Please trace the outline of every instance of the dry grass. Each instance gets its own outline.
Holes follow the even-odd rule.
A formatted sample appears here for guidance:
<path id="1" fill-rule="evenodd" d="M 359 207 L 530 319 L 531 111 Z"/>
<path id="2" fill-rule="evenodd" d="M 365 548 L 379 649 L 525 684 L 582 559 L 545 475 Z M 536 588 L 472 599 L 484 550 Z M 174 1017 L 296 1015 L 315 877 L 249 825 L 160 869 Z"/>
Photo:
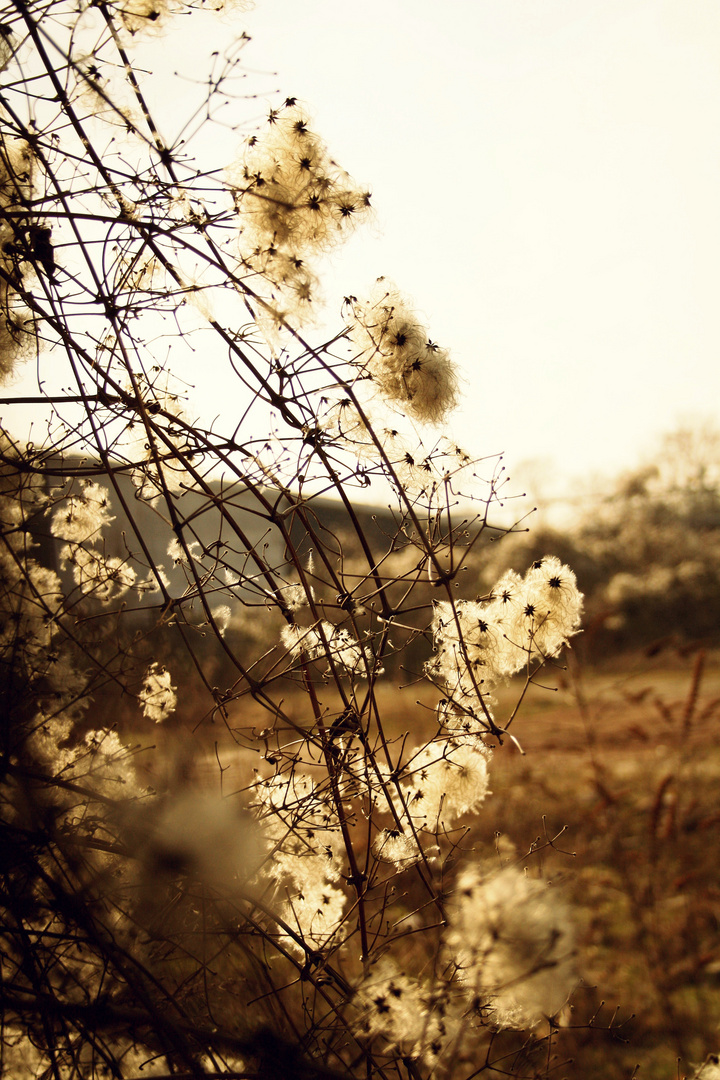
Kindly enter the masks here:
<path id="1" fill-rule="evenodd" d="M 629 1077 L 637 1063 L 643 1078 L 674 1078 L 680 1057 L 680 1076 L 717 1047 L 720 1018 L 720 882 L 717 871 L 720 810 L 717 794 L 720 775 L 720 667 L 716 654 L 626 661 L 608 672 L 582 673 L 576 666 L 553 674 L 554 692 L 533 691 L 513 728 L 526 752 L 523 757 L 511 744 L 495 755 L 493 774 L 494 798 L 487 803 L 487 817 L 521 854 L 534 846 L 548 876 L 561 880 L 572 896 L 581 922 L 581 966 L 585 983 L 576 996 L 573 1025 L 598 1012 L 595 1027 L 607 1026 L 616 1008 L 614 1036 L 581 1028 L 564 1034 L 562 1045 L 576 1060 L 568 1075 Z M 553 848 L 547 843 L 567 827 Z"/>
<path id="2" fill-rule="evenodd" d="M 506 858 L 514 851 L 572 896 L 580 929 L 580 966 L 583 978 L 553 1052 L 558 1054 L 551 1076 L 629 1078 L 640 1064 L 638 1080 L 672 1080 L 687 1074 L 720 1044 L 720 880 L 717 869 L 720 834 L 720 666 L 718 654 L 624 659 L 604 671 L 582 671 L 575 663 L 543 673 L 542 684 L 531 688 L 511 729 L 525 754 L 509 739 L 495 753 L 492 768 L 492 793 L 462 846 Z M 263 739 L 247 737 L 267 727 L 267 713 L 249 699 L 242 699 L 229 724 L 244 733 L 240 750 L 222 723 L 186 731 L 181 739 L 168 728 L 156 730 L 159 753 L 147 757 L 162 764 L 166 777 L 154 777 L 160 787 L 186 772 L 210 786 L 221 782 L 226 794 L 247 787 L 257 767 L 267 771 Z M 398 747 L 406 732 L 408 749 L 435 731 L 433 688 L 421 683 L 403 689 L 388 685 L 381 690 L 378 709 Z M 504 687 L 496 707 L 496 719 L 503 724 L 523 687 Z M 284 707 L 298 724 L 304 724 L 305 696 L 290 687 Z M 323 704 L 332 709 L 331 688 L 318 688 Z"/>

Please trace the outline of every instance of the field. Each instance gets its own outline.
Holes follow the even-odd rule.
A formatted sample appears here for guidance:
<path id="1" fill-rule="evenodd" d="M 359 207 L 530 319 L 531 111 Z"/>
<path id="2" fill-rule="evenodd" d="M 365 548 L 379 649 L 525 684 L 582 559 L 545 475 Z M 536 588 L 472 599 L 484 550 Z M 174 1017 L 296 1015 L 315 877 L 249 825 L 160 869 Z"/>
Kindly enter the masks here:
<path id="1" fill-rule="evenodd" d="M 543 673 L 543 687 L 532 685 L 510 730 L 516 735 L 493 753 L 491 795 L 461 845 L 487 855 L 496 849 L 499 862 L 517 858 L 538 869 L 571 898 L 577 917 L 581 983 L 550 1047 L 550 1076 L 607 1077 L 670 1080 L 687 1075 L 720 1045 L 720 882 L 717 869 L 720 834 L 720 657 L 716 654 L 666 652 L 653 657 L 637 654 L 597 670 L 583 670 L 570 655 L 564 667 Z M 262 755 L 238 754 L 220 725 L 198 729 L 180 753 L 170 730 L 155 729 L 167 752 L 152 756 L 170 770 L 199 768 L 189 763 L 189 744 L 206 746 L 199 769 L 204 783 L 217 784 L 221 766 L 225 793 L 245 787 Z M 409 744 L 433 731 L 432 689 L 421 683 L 399 692 L 388 685 L 380 703 L 397 739 L 409 732 Z M 522 687 L 510 685 L 500 693 L 495 717 L 508 717 Z M 263 726 L 262 713 L 250 703 L 242 708 L 244 726 Z M 302 722 L 302 699 L 297 695 L 297 720 Z M 510 1039 L 508 1054 L 524 1052 Z"/>
<path id="2" fill-rule="evenodd" d="M 558 1040 L 563 1054 L 576 1059 L 568 1075 L 630 1077 L 638 1064 L 640 1078 L 669 1078 L 693 1072 L 691 1065 L 717 1049 L 720 1018 L 720 882 L 717 871 L 720 812 L 717 783 L 720 778 L 720 668 L 717 655 L 661 656 L 630 659 L 605 671 L 584 673 L 573 665 L 554 676 L 555 692 L 534 691 L 513 727 L 526 753 L 523 757 L 509 744 L 495 756 L 493 794 L 486 811 L 505 848 L 511 845 L 522 855 L 534 845 L 548 875 L 571 893 L 580 922 L 580 967 L 584 977 L 568 1024 L 579 1026 Z"/>
<path id="3" fill-rule="evenodd" d="M 715 653 L 665 651 L 652 659 L 638 654 L 598 670 L 585 670 L 569 656 L 566 666 L 543 673 L 542 686 L 531 686 L 511 729 L 517 741 L 508 740 L 492 755 L 492 794 L 460 845 L 467 851 L 496 854 L 499 862 L 518 859 L 537 868 L 571 898 L 578 924 L 581 983 L 552 1043 L 552 1077 L 627 1078 L 669 1080 L 693 1074 L 694 1066 L 720 1046 L 720 878 L 717 871 L 720 834 L 720 657 Z M 154 729 L 160 753 L 149 756 L 170 772 L 190 773 L 210 786 L 221 782 L 226 794 L 247 786 L 262 754 L 238 753 L 221 725 L 203 726 L 178 742 L 170 727 Z M 381 696 L 381 713 L 389 718 L 394 739 L 419 740 L 433 730 L 433 690 L 420 682 L 400 692 L 389 685 Z M 494 714 L 500 720 L 510 714 L 522 685 L 503 688 Z M 242 707 L 243 727 L 260 729 L 268 720 L 251 701 Z M 290 690 L 286 707 L 302 722 L 302 697 Z M 519 1075 L 536 1076 L 536 1063 Z M 154 776 L 159 787 L 172 778 Z"/>

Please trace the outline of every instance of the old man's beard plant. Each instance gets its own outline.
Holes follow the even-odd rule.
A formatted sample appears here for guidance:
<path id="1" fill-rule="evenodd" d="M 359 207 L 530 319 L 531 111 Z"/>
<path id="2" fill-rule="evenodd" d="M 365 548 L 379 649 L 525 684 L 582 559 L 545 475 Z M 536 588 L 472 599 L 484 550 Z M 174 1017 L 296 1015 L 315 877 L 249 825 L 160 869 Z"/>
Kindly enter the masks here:
<path id="1" fill-rule="evenodd" d="M 202 4 L 51 3 L 7 6 L 2 17 L 4 80 L 0 150 L 0 363 L 11 403 L 21 364 L 36 364 L 38 423 L 29 442 L 4 428 L 0 452 L 3 740 L 3 1056 L 7 1075 L 69 1077 L 162 1075 L 297 1076 L 475 1076 L 498 1030 L 546 1032 L 577 980 L 570 918 L 532 866 L 505 865 L 467 833 L 491 794 L 493 748 L 510 736 L 492 691 L 512 674 L 531 679 L 578 631 L 582 603 L 572 571 L 552 557 L 502 579 L 488 596 L 461 597 L 489 537 L 503 474 L 495 461 L 477 460 L 438 430 L 458 401 L 459 379 L 448 351 L 432 342 L 407 297 L 385 278 L 347 301 L 337 337 L 315 346 L 305 336 L 318 302 L 318 260 L 369 215 L 370 196 L 331 159 L 305 108 L 290 98 L 259 125 L 242 115 L 237 48 L 210 81 L 201 130 L 229 149 L 228 129 L 212 117 L 230 111 L 245 141 L 220 164 L 195 161 L 192 139 L 168 141 L 154 115 L 154 83 L 133 52 L 180 14 L 203 20 Z M 244 402 L 238 424 L 225 432 L 198 421 L 177 373 L 206 355 L 224 367 L 223 387 Z M 153 723 L 182 727 L 183 768 L 173 771 L 149 744 Z M 395 719 L 398 681 L 410 684 L 413 730 L 401 733 Z M 389 509 L 373 516 L 353 496 L 356 488 L 374 489 Z M 228 789 L 222 760 L 231 750 L 243 763 L 242 782 Z"/>

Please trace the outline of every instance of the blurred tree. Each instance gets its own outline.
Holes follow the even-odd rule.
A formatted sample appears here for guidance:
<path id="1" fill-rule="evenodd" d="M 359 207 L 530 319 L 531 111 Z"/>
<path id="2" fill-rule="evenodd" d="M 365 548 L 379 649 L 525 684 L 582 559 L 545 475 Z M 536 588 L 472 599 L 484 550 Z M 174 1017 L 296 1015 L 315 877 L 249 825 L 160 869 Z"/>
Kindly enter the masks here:
<path id="1" fill-rule="evenodd" d="M 607 494 L 582 511 L 572 526 L 560 532 L 550 526 L 511 537 L 482 568 L 481 585 L 487 589 L 493 576 L 519 559 L 534 560 L 551 550 L 575 568 L 579 584 L 586 596 L 586 633 L 576 647 L 596 660 L 608 652 L 647 646 L 665 637 L 683 644 L 700 640 L 711 645 L 720 642 L 720 429 L 708 420 L 684 424 L 660 437 L 648 460 L 616 477 Z"/>

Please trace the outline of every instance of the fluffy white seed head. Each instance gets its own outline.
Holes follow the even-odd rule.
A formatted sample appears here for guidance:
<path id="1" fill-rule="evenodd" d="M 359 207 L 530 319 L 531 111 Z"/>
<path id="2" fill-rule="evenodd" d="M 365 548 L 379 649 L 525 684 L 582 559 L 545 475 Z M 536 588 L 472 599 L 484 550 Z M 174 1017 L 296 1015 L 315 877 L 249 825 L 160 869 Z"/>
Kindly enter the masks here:
<path id="1" fill-rule="evenodd" d="M 407 869 L 419 861 L 421 857 L 417 842 L 413 836 L 395 830 L 383 829 L 376 837 L 372 846 L 372 852 L 379 861 L 393 865 L 399 870 Z"/>
<path id="2" fill-rule="evenodd" d="M 445 941 L 448 958 L 456 967 L 459 984 L 464 994 L 479 1007 L 485 1009 L 494 1022 L 503 1027 L 532 1027 L 546 1017 L 554 1016 L 563 1006 L 576 981 L 574 936 L 567 906 L 554 888 L 524 875 L 517 867 L 511 866 L 484 878 L 478 867 L 469 867 L 458 878 L 456 892 L 448 910 L 449 927 Z"/>
<path id="3" fill-rule="evenodd" d="M 572 636 L 578 632 L 583 605 L 583 596 L 579 591 L 574 573 L 554 556 L 545 556 L 531 566 L 522 580 L 511 572 L 505 575 L 493 590 L 494 599 L 487 607 L 501 620 L 508 643 L 515 650 L 517 661 L 514 670 L 519 670 L 529 662 L 557 656 Z"/>
<path id="4" fill-rule="evenodd" d="M 368 670 L 373 668 L 374 660 L 371 651 L 357 642 L 347 629 L 335 626 L 326 621 L 313 627 L 305 628 L 293 624 L 284 626 L 281 632 L 282 643 L 290 652 L 293 659 L 297 660 L 304 656 L 308 661 L 327 657 L 331 662 L 338 674 L 351 677 L 367 677 Z"/>
<path id="5" fill-rule="evenodd" d="M 396 1047 L 408 1057 L 436 1057 L 443 1039 L 444 1027 L 439 1011 L 433 1008 L 432 994 L 415 977 L 402 973 L 390 958 L 385 958 L 376 964 L 358 987 L 353 1003 L 359 1012 L 355 1028 L 369 1037 L 379 1037 L 389 1046 Z"/>
<path id="6" fill-rule="evenodd" d="M 417 422 L 436 424 L 442 422 L 455 407 L 458 399 L 458 379 L 455 367 L 447 351 L 430 341 L 425 327 L 418 321 L 407 300 L 392 283 L 380 277 L 367 301 L 350 298 L 346 303 L 346 316 L 350 339 L 359 351 L 355 359 L 370 375 L 382 396 L 390 403 L 402 409 Z"/>
<path id="7" fill-rule="evenodd" d="M 152 662 L 145 675 L 142 688 L 138 696 L 145 717 L 159 723 L 167 719 L 176 710 L 177 704 L 176 688 L 172 683 L 170 672 L 156 662 Z"/>
<path id="8" fill-rule="evenodd" d="M 556 656 L 571 637 L 578 632 L 583 600 L 572 571 L 555 557 L 545 557 L 532 566 L 523 579 L 513 571 L 508 571 L 496 584 L 489 599 L 476 601 L 436 602 L 431 626 L 436 653 L 426 664 L 426 674 L 446 691 L 454 707 L 482 716 L 483 711 L 478 699 L 490 694 L 499 681 L 519 671 L 529 663 Z"/>
<path id="9" fill-rule="evenodd" d="M 211 616 L 219 634 L 223 638 L 232 621 L 232 611 L 229 605 L 225 604 L 218 604 L 211 607 Z"/>
<path id="10" fill-rule="evenodd" d="M 100 485 L 91 482 L 84 485 L 81 493 L 71 495 L 62 502 L 53 513 L 50 529 L 53 536 L 75 543 L 95 542 L 99 540 L 102 529 L 115 519 L 110 513 L 110 502 L 107 489 Z"/>
<path id="11" fill-rule="evenodd" d="M 291 951 L 300 953 L 297 935 L 314 948 L 323 949 L 341 932 L 347 896 L 339 884 L 345 853 L 341 830 L 337 825 L 334 810 L 317 790 L 312 779 L 304 774 L 293 771 L 284 775 L 279 774 L 261 782 L 257 789 L 258 811 L 267 841 L 269 859 L 265 869 L 267 874 L 276 884 L 275 907 L 280 920 L 294 932 L 289 933 L 280 927 L 279 936 Z"/>
<path id="12" fill-rule="evenodd" d="M 106 605 L 126 592 L 136 584 L 136 572 L 126 561 L 118 557 L 106 556 L 103 550 L 91 546 L 86 547 L 80 544 L 65 544 L 61 550 L 61 566 L 71 565 L 75 582 L 82 594 Z"/>
<path id="13" fill-rule="evenodd" d="M 489 792 L 488 763 L 492 752 L 477 738 L 452 739 L 444 743 L 432 742 L 411 760 L 412 781 L 404 791 L 409 813 L 414 820 L 434 831 L 440 822 L 450 826 L 461 816 L 479 809 Z"/>
<path id="14" fill-rule="evenodd" d="M 692 1080 L 720 1080 L 720 1056 L 716 1054 L 709 1054 L 702 1065 L 698 1066 L 693 1075 Z"/>
<path id="15" fill-rule="evenodd" d="M 173 538 L 168 545 L 167 554 L 172 560 L 175 565 L 188 563 L 189 559 L 200 559 L 202 555 L 202 550 L 198 541 L 191 541 L 187 542 L 184 548 L 177 538 Z"/>
<path id="16" fill-rule="evenodd" d="M 295 612 L 307 606 L 309 602 L 308 593 L 305 587 L 302 583 L 298 582 L 285 586 L 281 592 L 281 603 L 289 612 Z M 310 588 L 310 596 L 314 595 L 312 588 Z"/>
<path id="17" fill-rule="evenodd" d="M 242 159 L 227 170 L 226 177 L 240 220 L 240 251 L 243 262 L 255 275 L 253 286 L 260 299 L 262 318 L 269 323 L 268 331 L 308 317 L 317 288 L 317 278 L 308 261 L 340 243 L 360 221 L 368 216 L 370 199 L 330 157 L 324 144 L 312 130 L 309 114 L 293 99 L 289 99 L 282 108 L 271 110 L 265 130 L 247 140 Z"/>
<path id="18" fill-rule="evenodd" d="M 170 0 L 122 0 L 112 6 L 123 27 L 132 35 L 156 32 L 164 27 L 171 9 Z"/>

